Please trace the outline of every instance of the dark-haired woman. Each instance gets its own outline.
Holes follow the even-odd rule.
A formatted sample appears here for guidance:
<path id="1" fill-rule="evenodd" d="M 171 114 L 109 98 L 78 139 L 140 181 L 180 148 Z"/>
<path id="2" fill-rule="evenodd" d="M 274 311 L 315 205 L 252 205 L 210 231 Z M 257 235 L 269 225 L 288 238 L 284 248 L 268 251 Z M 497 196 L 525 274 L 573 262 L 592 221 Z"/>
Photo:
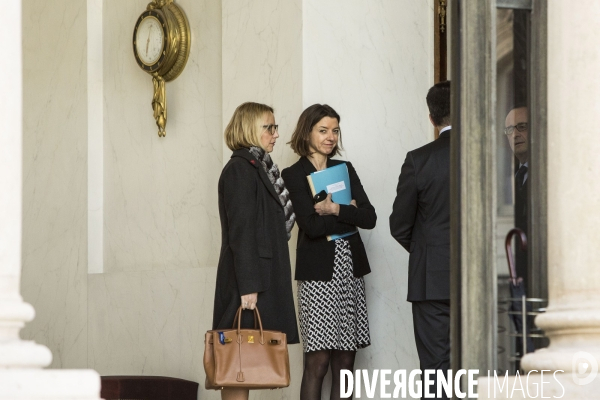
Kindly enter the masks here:
<path id="1" fill-rule="evenodd" d="M 353 201 L 348 205 L 337 204 L 331 201 L 331 194 L 324 200 L 315 204 L 307 180 L 307 175 L 345 162 L 331 159 L 340 152 L 340 116 L 328 105 L 315 104 L 307 108 L 301 115 L 290 143 L 295 153 L 301 156 L 299 161 L 281 172 L 290 194 L 299 228 L 295 278 L 298 282 L 299 318 L 305 356 L 300 400 L 320 399 L 322 383 L 330 364 L 332 369 L 331 399 L 340 399 L 340 369 L 353 369 L 356 351 L 369 345 L 370 338 L 363 276 L 369 273 L 370 269 L 365 249 L 358 232 L 344 238 L 328 241 L 327 235 L 347 233 L 359 228 L 372 229 L 376 222 L 376 214 L 351 163 L 347 162 Z"/>

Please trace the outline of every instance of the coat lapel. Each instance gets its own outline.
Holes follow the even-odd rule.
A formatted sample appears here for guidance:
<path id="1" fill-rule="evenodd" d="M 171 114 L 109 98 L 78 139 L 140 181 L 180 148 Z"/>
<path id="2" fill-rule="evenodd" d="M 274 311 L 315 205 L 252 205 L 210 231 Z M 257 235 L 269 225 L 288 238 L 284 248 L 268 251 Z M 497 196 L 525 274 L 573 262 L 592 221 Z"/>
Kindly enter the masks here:
<path id="1" fill-rule="evenodd" d="M 305 157 L 301 157 L 300 160 L 301 166 L 302 166 L 306 176 L 310 175 L 310 173 L 316 172 L 316 170 L 312 163 Z"/>
<path id="2" fill-rule="evenodd" d="M 270 194 L 276 201 L 279 206 L 282 207 L 279 197 L 276 192 L 274 187 L 270 180 L 261 163 L 246 149 L 240 149 L 233 152 L 232 157 L 240 157 L 244 158 L 250 162 L 258 171 L 259 176 Z"/>
<path id="3" fill-rule="evenodd" d="M 316 168 L 314 166 L 307 157 L 301 157 L 300 160 L 302 166 L 304 171 L 307 176 L 311 173 L 316 172 Z M 328 168 L 338 164 L 343 161 L 337 161 L 330 158 L 328 158 L 327 161 L 326 167 Z"/>

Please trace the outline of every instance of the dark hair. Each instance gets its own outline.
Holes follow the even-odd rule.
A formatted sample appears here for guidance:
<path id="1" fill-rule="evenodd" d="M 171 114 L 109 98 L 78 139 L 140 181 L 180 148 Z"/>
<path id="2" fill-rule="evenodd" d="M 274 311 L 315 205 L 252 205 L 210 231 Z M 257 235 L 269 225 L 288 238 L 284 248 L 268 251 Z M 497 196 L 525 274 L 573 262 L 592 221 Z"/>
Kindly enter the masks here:
<path id="1" fill-rule="evenodd" d="M 296 154 L 307 157 L 313 153 L 310 147 L 310 138 L 313 127 L 323 118 L 328 117 L 337 119 L 339 125 L 340 120 L 340 116 L 333 108 L 326 104 L 314 104 L 303 111 L 299 118 L 298 122 L 291 139 L 288 143 Z M 341 129 L 340 131 L 338 142 L 328 157 L 329 158 L 339 154 L 342 148 L 341 143 Z"/>
<path id="2" fill-rule="evenodd" d="M 444 81 L 436 84 L 432 87 L 429 90 L 426 97 L 426 101 L 429 109 L 429 112 L 434 124 L 437 126 L 450 125 L 451 121 L 450 110 L 450 81 Z"/>

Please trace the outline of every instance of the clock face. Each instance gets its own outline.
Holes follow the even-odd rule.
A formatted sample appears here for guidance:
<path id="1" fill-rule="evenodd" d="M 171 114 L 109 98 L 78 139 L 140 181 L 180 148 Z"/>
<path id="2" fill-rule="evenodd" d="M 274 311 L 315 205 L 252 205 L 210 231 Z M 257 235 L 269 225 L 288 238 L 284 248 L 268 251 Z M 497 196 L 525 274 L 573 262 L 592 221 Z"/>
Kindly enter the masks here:
<path id="1" fill-rule="evenodd" d="M 135 60 L 139 67 L 151 76 L 162 76 L 166 82 L 176 78 L 184 68 L 188 58 L 191 38 L 189 24 L 184 12 L 171 0 L 154 0 L 152 4 L 163 4 L 162 8 L 152 8 L 145 11 L 138 17 L 134 27 L 132 41 Z"/>
<path id="2" fill-rule="evenodd" d="M 156 63 L 160 58 L 164 50 L 164 33 L 162 24 L 155 16 L 147 16 L 139 23 L 135 37 L 135 46 L 138 57 L 143 64 L 150 66 Z"/>

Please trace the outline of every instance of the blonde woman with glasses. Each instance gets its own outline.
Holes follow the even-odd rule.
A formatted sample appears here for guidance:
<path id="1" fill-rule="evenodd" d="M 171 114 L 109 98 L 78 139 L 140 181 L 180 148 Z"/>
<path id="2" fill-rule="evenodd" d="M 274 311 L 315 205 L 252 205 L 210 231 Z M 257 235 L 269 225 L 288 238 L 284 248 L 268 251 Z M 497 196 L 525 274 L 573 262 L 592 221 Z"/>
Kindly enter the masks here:
<path id="1" fill-rule="evenodd" d="M 288 344 L 299 342 L 291 282 L 291 270 L 288 243 L 295 216 L 290 198 L 277 166 L 270 157 L 279 135 L 272 108 L 267 105 L 249 102 L 241 105 L 236 109 L 224 133 L 227 146 L 234 152 L 221 174 L 218 186 L 218 198 L 222 237 L 220 256 L 217 273 L 213 320 L 213 329 L 231 329 L 238 307 L 253 310 L 258 304 L 264 328 L 286 332 Z M 225 400 L 248 399 L 249 391 L 244 389 L 223 389 L 220 397 Z M 253 313 L 242 313 L 242 326 L 254 327 Z"/>

